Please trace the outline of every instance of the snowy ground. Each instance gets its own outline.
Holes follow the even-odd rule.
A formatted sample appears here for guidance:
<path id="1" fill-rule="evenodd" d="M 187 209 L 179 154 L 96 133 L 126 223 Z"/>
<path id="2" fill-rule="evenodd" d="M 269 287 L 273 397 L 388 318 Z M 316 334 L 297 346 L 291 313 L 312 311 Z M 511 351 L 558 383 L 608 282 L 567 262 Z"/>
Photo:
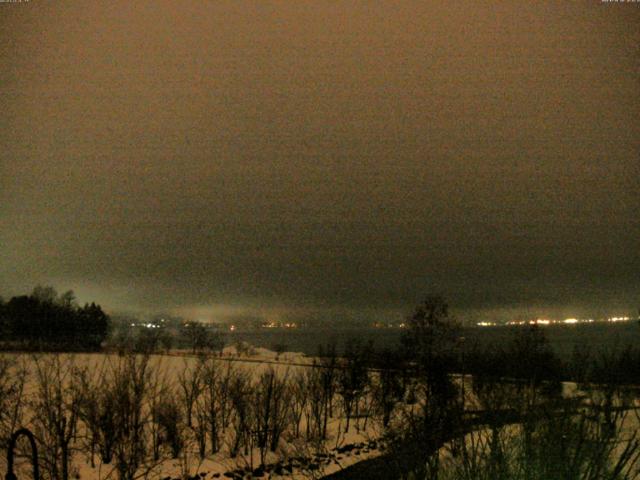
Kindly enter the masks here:
<path id="1" fill-rule="evenodd" d="M 379 456 L 384 448 L 381 438 L 383 429 L 379 418 L 375 417 L 352 419 L 349 432 L 345 433 L 345 419 L 337 396 L 333 415 L 327 426 L 327 439 L 322 442 L 308 442 L 303 435 L 295 436 L 291 431 L 284 433 L 275 454 L 268 451 L 264 468 L 260 468 L 260 450 L 254 447 L 232 459 L 229 454 L 229 441 L 225 437 L 220 452 L 200 459 L 195 444 L 190 443 L 176 460 L 165 454 L 160 461 L 148 465 L 140 470 L 137 478 L 153 480 L 235 478 L 319 478 L 364 460 Z M 223 369 L 230 365 L 248 374 L 255 383 L 266 370 L 273 369 L 280 378 L 291 379 L 298 373 L 311 369 L 315 359 L 300 353 L 290 352 L 278 353 L 262 348 L 242 348 L 240 352 L 235 346 L 228 346 L 218 355 L 210 358 Z M 150 365 L 166 383 L 176 388 L 180 373 L 195 367 L 199 360 L 192 352 L 174 350 L 167 354 L 151 356 Z M 92 468 L 89 452 L 80 445 L 75 445 L 70 472 L 73 479 L 91 480 L 116 479 L 117 474 L 112 464 L 101 464 L 97 456 Z M 38 388 L 34 373 L 35 361 L 31 354 L 12 354 L 12 358 L 30 370 L 24 390 L 25 406 L 20 425 L 33 429 L 33 400 Z M 64 361 L 69 361 L 93 374 L 123 360 L 117 354 L 79 354 L 59 356 Z M 467 410 L 481 409 L 481 405 L 472 393 L 471 379 L 468 375 L 464 378 L 465 404 Z M 566 398 L 584 395 L 575 383 L 563 383 L 561 393 Z M 624 431 L 635 430 L 638 425 L 638 416 L 632 414 L 630 426 Z M 481 438 L 487 434 L 481 431 L 468 435 L 468 440 Z M 22 474 L 31 477 L 23 459 L 20 467 Z M 449 445 L 442 449 L 443 460 L 449 457 Z M 40 359 L 51 359 L 53 355 L 43 354 Z M 304 433 L 305 422 L 303 417 L 300 429 Z M 463 377 L 458 376 L 455 380 L 460 386 Z M 6 464 L 0 463 L 5 472 Z"/>
<path id="2" fill-rule="evenodd" d="M 221 451 L 202 460 L 198 456 L 195 446 L 187 447 L 178 459 L 166 458 L 147 470 L 139 472 L 139 478 L 151 479 L 204 478 L 318 478 L 363 460 L 380 454 L 381 444 L 377 440 L 381 434 L 380 422 L 375 419 L 364 420 L 352 418 L 350 431 L 345 434 L 345 420 L 341 415 L 341 409 L 337 404 L 332 418 L 329 422 L 327 439 L 320 444 L 312 445 L 301 438 L 295 438 L 290 434 L 284 434 L 283 439 L 276 453 L 269 452 L 266 459 L 267 469 L 259 469 L 260 457 L 258 448 L 251 449 L 246 456 L 241 452 L 235 459 L 230 458 L 228 448 L 223 447 Z M 292 376 L 297 370 L 310 368 L 314 360 L 300 353 L 288 352 L 278 354 L 263 348 L 253 348 L 248 352 L 238 352 L 234 346 L 228 346 L 216 359 L 222 366 L 230 363 L 247 372 L 256 380 L 267 369 L 272 368 L 282 377 Z M 70 478 L 86 480 L 116 479 L 117 474 L 112 464 L 101 464 L 95 456 L 95 467 L 91 467 L 88 451 L 77 450 L 73 452 Z M 149 363 L 170 382 L 176 382 L 178 373 L 197 364 L 197 357 L 186 351 L 173 351 L 164 355 L 154 355 Z M 61 356 L 72 361 L 77 367 L 87 367 L 89 371 L 97 371 L 109 364 L 118 361 L 118 356 L 110 354 L 80 354 Z M 33 372 L 30 372 L 25 387 L 24 396 L 28 399 L 37 393 L 37 388 Z M 13 358 L 32 369 L 34 364 L 33 356 L 26 354 L 12 354 Z M 21 425 L 32 428 L 30 419 L 35 414 L 28 409 L 31 402 L 27 400 Z M 31 477 L 24 459 L 18 462 L 18 470 Z M 7 467 L 3 462 L 3 471 Z"/>

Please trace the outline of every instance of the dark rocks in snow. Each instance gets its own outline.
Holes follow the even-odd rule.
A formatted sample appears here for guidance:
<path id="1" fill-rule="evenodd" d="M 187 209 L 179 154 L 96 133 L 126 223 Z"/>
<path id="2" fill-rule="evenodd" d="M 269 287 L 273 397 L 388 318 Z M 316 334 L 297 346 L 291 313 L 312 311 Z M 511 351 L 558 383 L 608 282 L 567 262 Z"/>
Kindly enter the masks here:
<path id="1" fill-rule="evenodd" d="M 256 468 L 240 467 L 222 474 L 218 473 L 212 474 L 211 479 L 217 479 L 223 476 L 234 480 L 249 479 L 261 479 L 267 477 L 287 477 L 292 475 L 295 471 L 311 473 L 316 477 L 322 468 L 335 464 L 340 465 L 340 461 L 351 456 L 359 456 L 383 449 L 382 443 L 375 440 L 364 442 L 356 442 L 333 448 L 329 451 L 317 452 L 307 456 L 296 456 L 271 464 L 261 465 Z M 196 477 L 188 480 L 204 480 L 209 472 L 205 472 Z"/>
<path id="2" fill-rule="evenodd" d="M 353 444 L 348 444 L 338 448 L 337 452 L 340 453 L 347 453 L 352 451 L 355 447 L 355 445 Z"/>
<path id="3" fill-rule="evenodd" d="M 258 467 L 252 471 L 251 474 L 254 477 L 261 477 L 265 475 L 265 471 L 263 467 Z"/>

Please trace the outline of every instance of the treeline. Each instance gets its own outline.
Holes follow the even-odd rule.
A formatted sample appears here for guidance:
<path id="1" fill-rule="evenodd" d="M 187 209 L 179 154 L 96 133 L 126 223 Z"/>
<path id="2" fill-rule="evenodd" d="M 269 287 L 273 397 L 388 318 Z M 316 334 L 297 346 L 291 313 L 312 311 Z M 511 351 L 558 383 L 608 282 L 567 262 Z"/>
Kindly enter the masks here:
<path id="1" fill-rule="evenodd" d="M 545 335 L 544 329 L 534 325 L 513 327 L 511 338 L 505 343 L 482 347 L 471 345 L 457 355 L 451 368 L 459 372 L 465 372 L 476 378 L 492 377 L 519 381 L 550 382 L 566 381 L 581 384 L 609 384 L 614 383 L 621 386 L 640 386 L 640 346 L 632 346 L 628 345 L 623 348 L 609 349 L 591 349 L 580 345 L 576 346 L 569 358 L 562 358 L 556 354 Z"/>
<path id="2" fill-rule="evenodd" d="M 129 353 L 151 354 L 155 353 L 159 354 L 167 353 L 173 348 L 189 349 L 192 354 L 213 353 L 219 354 L 224 346 L 224 337 L 222 333 L 209 325 L 198 322 L 190 322 L 171 327 L 160 326 L 156 328 L 148 328 L 143 325 L 132 327 L 128 324 L 121 324 L 113 327 L 106 345 L 108 350 L 115 351 L 120 354 Z"/>
<path id="3" fill-rule="evenodd" d="M 59 295 L 54 288 L 37 286 L 30 295 L 15 296 L 5 303 L 0 298 L 0 331 L 2 340 L 0 347 L 4 349 L 35 350 L 57 350 L 74 351 L 99 350 L 108 333 L 109 327 L 109 318 L 99 305 L 92 303 L 79 307 L 71 290 Z"/>

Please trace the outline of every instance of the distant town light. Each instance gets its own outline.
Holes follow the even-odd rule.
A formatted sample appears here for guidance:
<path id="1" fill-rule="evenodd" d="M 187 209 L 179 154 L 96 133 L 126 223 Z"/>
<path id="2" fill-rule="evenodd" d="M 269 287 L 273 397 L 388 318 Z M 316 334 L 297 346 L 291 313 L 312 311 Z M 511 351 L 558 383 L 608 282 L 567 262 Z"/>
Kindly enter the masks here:
<path id="1" fill-rule="evenodd" d="M 576 324 L 600 322 L 624 322 L 632 320 L 632 318 L 628 316 L 617 316 L 613 317 L 606 317 L 597 319 L 589 318 L 582 318 L 570 317 L 562 320 L 548 319 L 522 320 L 515 320 L 507 321 L 505 325 L 543 325 L 566 324 Z M 491 324 L 491 322 L 478 322 L 477 326 L 487 326 Z"/>

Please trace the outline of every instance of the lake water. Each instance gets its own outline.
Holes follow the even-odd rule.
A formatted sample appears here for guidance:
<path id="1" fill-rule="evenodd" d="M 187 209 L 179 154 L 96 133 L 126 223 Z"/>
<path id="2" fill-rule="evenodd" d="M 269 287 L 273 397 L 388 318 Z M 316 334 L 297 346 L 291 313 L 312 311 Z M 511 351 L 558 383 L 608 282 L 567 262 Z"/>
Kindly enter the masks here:
<path id="1" fill-rule="evenodd" d="M 302 352 L 308 355 L 317 355 L 318 346 L 335 341 L 341 353 L 347 340 L 353 338 L 366 342 L 371 341 L 377 349 L 398 347 L 403 330 L 395 329 L 354 328 L 349 329 L 267 329 L 256 331 L 227 333 L 225 340 L 227 344 L 240 340 L 245 341 L 255 346 L 273 349 L 276 344 L 284 345 L 288 351 Z M 619 349 L 629 346 L 640 346 L 640 325 L 634 321 L 622 323 L 600 323 L 569 325 L 558 325 L 541 327 L 556 353 L 563 358 L 570 356 L 575 346 L 579 345 L 594 351 Z M 523 327 L 471 327 L 462 329 L 462 334 L 465 338 L 465 347 L 469 348 L 473 345 L 505 345 L 513 337 L 515 329 Z"/>

